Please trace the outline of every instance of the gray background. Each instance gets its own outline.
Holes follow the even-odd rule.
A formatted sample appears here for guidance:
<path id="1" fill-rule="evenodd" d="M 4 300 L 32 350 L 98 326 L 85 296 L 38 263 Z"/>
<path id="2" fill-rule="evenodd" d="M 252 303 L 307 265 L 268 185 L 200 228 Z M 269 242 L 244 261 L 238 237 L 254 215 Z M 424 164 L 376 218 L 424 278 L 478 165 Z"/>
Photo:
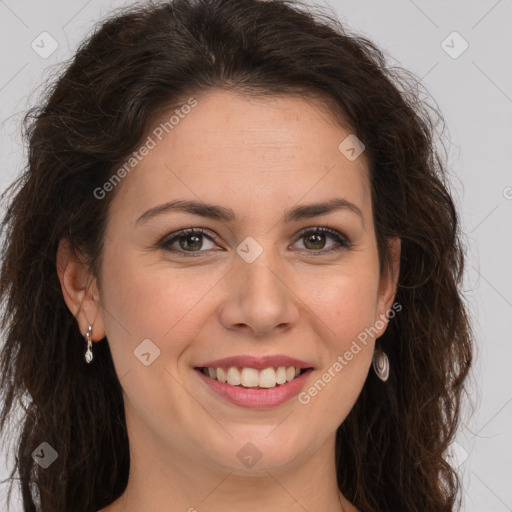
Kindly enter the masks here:
<path id="1" fill-rule="evenodd" d="M 464 292 L 471 312 L 477 343 L 470 389 L 476 412 L 470 418 L 468 408 L 452 451 L 453 463 L 459 467 L 464 483 L 464 512 L 512 512 L 512 342 L 512 174 L 510 170 L 512 138 L 512 70 L 510 64 L 512 0 L 457 1 L 395 0 L 390 1 L 366 0 L 316 0 L 317 4 L 330 6 L 348 27 L 371 38 L 391 55 L 391 61 L 416 73 L 436 100 L 446 120 L 451 142 L 449 157 L 454 195 L 460 211 L 467 242 L 467 265 Z M 128 3 L 122 0 L 45 0 L 0 0 L 0 88 L 1 154 L 0 189 L 4 189 L 21 170 L 26 154 L 20 135 L 20 122 L 24 111 L 37 102 L 41 88 L 64 60 L 70 58 L 78 43 L 107 12 Z M 51 40 L 40 33 L 47 31 L 56 42 L 58 48 L 49 56 L 40 54 L 51 49 Z M 0 481 L 8 477 L 2 457 Z M 6 485 L 0 483 L 0 500 L 5 493 Z M 21 505 L 16 501 L 11 510 L 21 512 Z M 465 44 L 469 44 L 465 52 L 457 56 Z M 30 45 L 39 45 L 38 54 Z"/>

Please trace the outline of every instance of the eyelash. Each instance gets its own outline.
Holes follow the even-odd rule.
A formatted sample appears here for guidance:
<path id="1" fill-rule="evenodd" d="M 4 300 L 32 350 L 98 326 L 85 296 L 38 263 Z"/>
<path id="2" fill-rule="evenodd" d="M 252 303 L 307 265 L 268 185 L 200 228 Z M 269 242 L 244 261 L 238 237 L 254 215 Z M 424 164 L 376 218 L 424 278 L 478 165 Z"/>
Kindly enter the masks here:
<path id="1" fill-rule="evenodd" d="M 171 245 L 180 238 L 187 236 L 198 234 L 204 236 L 217 244 L 219 240 L 217 236 L 209 234 L 201 228 L 188 228 L 166 236 L 158 243 L 159 247 L 167 251 L 175 253 L 186 258 L 191 257 L 201 257 L 200 254 L 208 251 L 185 251 L 181 249 L 170 249 Z M 337 245 L 327 249 L 321 249 L 316 251 L 304 249 L 315 256 L 319 256 L 342 250 L 349 250 L 354 246 L 351 242 L 337 231 L 326 227 L 317 227 L 315 228 L 307 228 L 299 233 L 297 241 L 308 235 L 317 234 L 325 234 L 329 235 L 335 240 Z"/>

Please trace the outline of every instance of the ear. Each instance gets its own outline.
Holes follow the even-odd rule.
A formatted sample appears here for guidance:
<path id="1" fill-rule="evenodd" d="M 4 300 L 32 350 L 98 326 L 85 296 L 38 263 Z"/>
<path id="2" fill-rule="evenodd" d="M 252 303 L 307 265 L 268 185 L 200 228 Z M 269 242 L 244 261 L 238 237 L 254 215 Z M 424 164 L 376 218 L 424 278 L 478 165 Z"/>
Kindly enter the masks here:
<path id="1" fill-rule="evenodd" d="M 385 331 L 388 321 L 388 316 L 387 312 L 391 309 L 394 299 L 396 295 L 398 279 L 400 268 L 401 240 L 397 237 L 388 238 L 388 245 L 390 252 L 390 266 L 384 270 L 380 278 L 377 305 L 378 317 L 376 320 L 376 325 L 385 324 L 376 337 L 381 336 Z"/>
<path id="2" fill-rule="evenodd" d="M 94 276 L 86 259 L 80 260 L 71 249 L 69 240 L 65 238 L 60 241 L 57 253 L 57 271 L 61 286 L 64 299 L 69 309 L 77 321 L 81 333 L 85 336 L 89 325 L 93 325 L 91 337 L 92 341 L 99 341 L 105 337 L 104 324 L 101 309 L 99 290 L 97 284 L 97 280 Z"/>

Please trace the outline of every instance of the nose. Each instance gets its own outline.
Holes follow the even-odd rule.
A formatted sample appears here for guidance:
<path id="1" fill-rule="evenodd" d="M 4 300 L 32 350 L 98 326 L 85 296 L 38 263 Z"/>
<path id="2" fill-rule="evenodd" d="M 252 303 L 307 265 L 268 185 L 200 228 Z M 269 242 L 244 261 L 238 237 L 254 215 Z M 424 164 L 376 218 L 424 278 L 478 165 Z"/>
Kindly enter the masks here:
<path id="1" fill-rule="evenodd" d="M 286 331 L 293 327 L 299 319 L 299 300 L 293 289 L 292 279 L 286 277 L 287 273 L 283 263 L 278 262 L 272 255 L 270 251 L 265 251 L 251 264 L 241 258 L 235 262 L 236 267 L 226 279 L 225 285 L 226 289 L 225 298 L 221 305 L 219 313 L 221 323 L 226 329 L 239 331 L 254 337 L 262 337 L 272 335 L 273 331 Z"/>

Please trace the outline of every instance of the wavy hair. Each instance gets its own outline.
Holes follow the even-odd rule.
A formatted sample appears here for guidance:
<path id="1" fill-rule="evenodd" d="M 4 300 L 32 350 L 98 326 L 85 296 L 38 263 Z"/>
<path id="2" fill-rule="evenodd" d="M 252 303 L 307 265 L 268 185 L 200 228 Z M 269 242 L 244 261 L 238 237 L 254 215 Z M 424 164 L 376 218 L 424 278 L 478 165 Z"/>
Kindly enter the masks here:
<path id="1" fill-rule="evenodd" d="M 396 301 L 403 307 L 378 342 L 390 359 L 392 373 L 385 384 L 370 372 L 357 402 L 337 431 L 335 455 L 339 490 L 362 512 L 451 512 L 457 507 L 460 479 L 445 457 L 460 422 L 461 404 L 473 355 L 471 327 L 461 291 L 464 257 L 459 217 L 449 190 L 447 165 L 440 152 L 437 135 L 442 116 L 412 73 L 388 65 L 385 53 L 365 37 L 348 32 L 334 14 L 297 0 L 171 0 L 127 7 L 115 12 L 96 26 L 45 92 L 42 103 L 26 112 L 23 125 L 28 147 L 28 163 L 19 178 L 5 191 L 0 286 L 4 340 L 0 356 L 2 405 L 0 428 L 6 435 L 11 413 L 19 409 L 22 418 L 15 426 L 15 462 L 10 479 L 19 481 L 25 512 L 94 512 L 116 500 L 126 488 L 130 462 L 123 399 L 108 343 L 98 343 L 93 364 L 83 364 L 83 335 L 65 303 L 56 269 L 58 243 L 66 237 L 76 255 L 84 257 L 99 280 L 105 225 L 114 191 L 99 201 L 94 194 L 138 146 L 156 117 L 182 104 L 184 98 L 218 88 L 262 97 L 295 94 L 322 101 L 333 120 L 354 132 L 366 147 L 377 243 L 381 270 L 390 264 L 387 238 L 397 236 L 402 242 Z M 58 459 L 44 471 L 30 455 L 44 440 L 57 449 Z"/>

